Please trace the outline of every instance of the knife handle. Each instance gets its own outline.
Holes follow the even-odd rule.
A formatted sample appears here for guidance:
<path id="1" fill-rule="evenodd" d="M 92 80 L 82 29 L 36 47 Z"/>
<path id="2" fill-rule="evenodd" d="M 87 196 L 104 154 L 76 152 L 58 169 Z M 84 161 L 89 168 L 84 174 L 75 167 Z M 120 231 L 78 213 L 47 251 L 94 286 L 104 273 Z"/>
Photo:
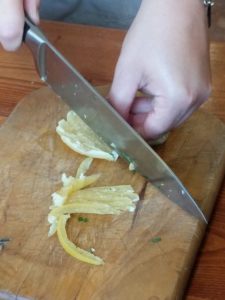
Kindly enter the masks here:
<path id="1" fill-rule="evenodd" d="M 39 27 L 34 24 L 30 21 L 28 17 L 25 17 L 25 21 L 23 35 L 23 39 L 22 37 L 23 42 L 27 45 L 31 52 L 32 52 L 36 67 L 39 74 L 42 80 L 43 79 L 44 81 L 45 75 L 45 64 L 44 49 L 46 44 L 48 44 L 48 40 L 39 28 Z"/>
<path id="2" fill-rule="evenodd" d="M 23 34 L 22 41 L 29 45 L 30 40 L 35 41 L 36 41 L 37 46 L 39 44 L 47 43 L 48 41 L 44 34 L 43 33 L 39 28 L 39 27 L 34 24 L 26 15 L 25 18 L 24 29 Z"/>
<path id="3" fill-rule="evenodd" d="M 27 22 L 28 21 L 25 21 L 24 26 L 22 40 L 22 42 L 25 42 L 27 34 L 28 30 L 29 32 L 30 27 Z"/>

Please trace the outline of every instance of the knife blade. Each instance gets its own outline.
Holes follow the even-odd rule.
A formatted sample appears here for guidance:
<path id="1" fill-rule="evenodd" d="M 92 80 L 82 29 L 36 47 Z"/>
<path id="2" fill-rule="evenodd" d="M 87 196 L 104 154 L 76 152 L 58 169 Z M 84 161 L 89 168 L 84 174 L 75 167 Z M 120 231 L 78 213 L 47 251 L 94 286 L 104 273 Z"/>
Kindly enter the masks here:
<path id="1" fill-rule="evenodd" d="M 149 145 L 144 140 L 116 111 L 94 88 L 63 56 L 48 40 L 41 30 L 26 18 L 23 40 L 30 49 L 33 55 L 40 78 L 63 100 L 69 105 L 98 136 L 102 138 L 104 142 L 115 149 L 121 157 L 134 165 L 135 169 L 145 177 L 169 199 L 190 214 L 203 222 L 207 223 L 207 220 L 203 212 L 176 175 Z"/>

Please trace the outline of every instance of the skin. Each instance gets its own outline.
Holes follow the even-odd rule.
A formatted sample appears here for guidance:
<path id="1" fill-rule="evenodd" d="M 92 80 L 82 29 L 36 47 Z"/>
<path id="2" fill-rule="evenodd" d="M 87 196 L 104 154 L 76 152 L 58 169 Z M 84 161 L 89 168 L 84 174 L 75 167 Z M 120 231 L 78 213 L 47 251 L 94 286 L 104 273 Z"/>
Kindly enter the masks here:
<path id="1" fill-rule="evenodd" d="M 24 22 L 24 12 L 28 13 L 27 14 L 34 23 L 37 24 L 39 23 L 39 18 L 38 9 L 40 0 L 1 0 L 0 3 L 0 42 L 5 50 L 10 51 L 15 51 L 20 46 L 23 32 Z"/>
<path id="2" fill-rule="evenodd" d="M 108 98 L 111 103 L 116 109 L 145 139 L 154 139 L 178 126 L 188 118 L 209 96 L 211 89 L 210 67 L 209 60 L 209 46 L 207 32 L 206 12 L 202 0 L 143 0 L 138 13 L 125 38 L 116 67 L 112 85 Z M 12 51 L 18 48 L 21 42 L 24 19 L 24 10 L 36 24 L 39 20 L 38 11 L 39 0 L 0 0 L 0 42 L 6 50 Z M 138 89 L 145 94 L 141 97 L 135 96 Z"/>

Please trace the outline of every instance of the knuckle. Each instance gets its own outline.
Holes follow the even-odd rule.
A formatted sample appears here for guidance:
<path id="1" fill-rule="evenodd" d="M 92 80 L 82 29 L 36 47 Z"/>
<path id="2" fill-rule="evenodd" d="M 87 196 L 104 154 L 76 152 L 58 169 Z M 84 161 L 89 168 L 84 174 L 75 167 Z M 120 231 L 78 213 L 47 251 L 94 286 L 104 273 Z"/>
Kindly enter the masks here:
<path id="1" fill-rule="evenodd" d="M 155 139 L 159 138 L 162 134 L 166 133 L 169 129 L 169 125 L 164 123 L 165 122 L 151 122 L 150 118 L 149 120 L 146 121 L 144 125 L 144 129 L 145 135 L 146 137 L 151 139 Z"/>
<path id="2" fill-rule="evenodd" d="M 212 90 L 212 85 L 210 81 L 209 83 L 204 85 L 204 86 L 201 90 L 200 98 L 200 102 L 203 103 L 211 96 Z"/>
<path id="3" fill-rule="evenodd" d="M 211 82 L 206 82 L 206 83 L 199 85 L 196 90 L 196 88 L 177 88 L 174 93 L 168 94 L 167 98 L 169 102 L 170 101 L 178 104 L 178 103 L 182 104 L 183 103 L 186 107 L 190 107 L 198 105 L 198 106 L 205 102 L 209 97 L 211 95 L 212 89 Z"/>
<path id="4" fill-rule="evenodd" d="M 185 106 L 189 107 L 192 106 L 195 101 L 195 97 L 193 92 L 189 89 L 185 88 L 181 88 L 176 90 L 175 94 L 171 97 L 171 94 L 170 97 L 171 101 L 172 99 L 173 96 L 175 103 L 180 103 L 178 102 L 185 103 Z"/>

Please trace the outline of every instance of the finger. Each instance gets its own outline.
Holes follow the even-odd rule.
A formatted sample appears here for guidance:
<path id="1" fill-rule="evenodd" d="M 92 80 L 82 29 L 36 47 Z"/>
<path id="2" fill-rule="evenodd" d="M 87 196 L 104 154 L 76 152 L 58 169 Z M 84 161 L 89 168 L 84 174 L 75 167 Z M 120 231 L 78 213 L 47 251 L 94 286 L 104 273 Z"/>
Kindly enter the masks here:
<path id="1" fill-rule="evenodd" d="M 129 122 L 131 126 L 143 136 L 144 136 L 142 127 L 144 126 L 145 121 L 148 116 L 148 114 L 146 113 L 139 113 L 137 114 L 130 114 L 129 117 Z"/>
<path id="2" fill-rule="evenodd" d="M 136 97 L 133 102 L 132 106 L 130 110 L 130 114 L 128 120 L 131 125 L 135 128 L 138 128 L 144 125 L 145 120 L 149 113 L 153 111 L 153 102 L 149 98 L 141 97 Z"/>
<path id="3" fill-rule="evenodd" d="M 40 23 L 39 22 L 39 10 L 40 0 L 24 0 L 24 8 L 26 12 L 32 21 L 36 24 Z"/>
<path id="4" fill-rule="evenodd" d="M 128 118 L 129 112 L 138 87 L 139 79 L 138 81 L 138 76 L 136 71 L 132 69 L 134 65 L 121 61 L 124 59 L 119 59 L 119 60 L 116 67 L 114 76 L 111 88 L 109 94 L 109 99 L 111 103 L 118 112 L 126 119 Z"/>
<path id="5" fill-rule="evenodd" d="M 136 97 L 134 100 L 134 101 L 130 110 L 131 114 L 137 114 L 150 113 L 148 112 L 152 111 L 153 107 L 152 99 L 151 98 L 141 97 Z"/>
<path id="6" fill-rule="evenodd" d="M 0 3 L 0 43 L 2 44 L 3 48 L 9 51 L 13 51 L 15 50 L 20 46 L 22 38 L 24 22 L 24 18 L 23 1 L 21 0 L 1 0 Z"/>
<path id="7" fill-rule="evenodd" d="M 167 132 L 172 128 L 173 128 L 176 123 L 180 118 L 186 108 L 182 107 L 182 104 L 170 101 L 162 97 L 156 97 L 151 103 L 151 107 L 149 112 L 141 113 L 133 115 L 132 120 L 132 126 L 146 139 L 155 139 Z"/>

